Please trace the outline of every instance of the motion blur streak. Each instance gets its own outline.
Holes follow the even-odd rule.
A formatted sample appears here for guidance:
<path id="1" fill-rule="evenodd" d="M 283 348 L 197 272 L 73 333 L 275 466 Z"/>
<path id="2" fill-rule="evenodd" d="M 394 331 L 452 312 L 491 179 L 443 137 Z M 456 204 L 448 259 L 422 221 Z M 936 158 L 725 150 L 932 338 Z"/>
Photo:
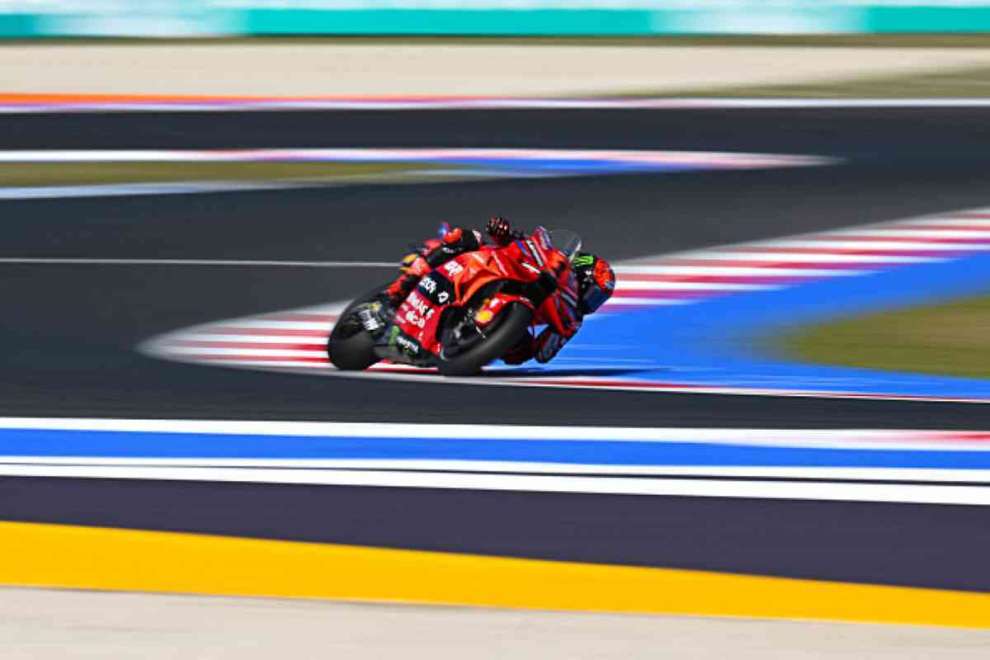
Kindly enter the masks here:
<path id="1" fill-rule="evenodd" d="M 13 150 L 475 148 L 747 152 L 830 158 L 831 166 L 430 183 L 204 194 L 3 201 L 5 258 L 264 262 L 386 262 L 404 255 L 408 242 L 433 235 L 440 220 L 478 227 L 493 212 L 522 225 L 566 226 L 582 235 L 588 248 L 622 264 L 624 284 L 609 314 L 592 317 L 548 374 L 527 367 L 477 378 L 500 387 L 468 386 L 411 372 L 332 379 L 321 350 L 340 303 L 393 275 L 385 268 L 4 262 L 0 414 L 22 419 L 5 430 L 0 539 L 14 559 L 0 566 L 0 582 L 61 586 L 986 625 L 988 510 L 972 503 L 987 487 L 983 435 L 990 423 L 990 406 L 939 401 L 768 396 L 770 382 L 750 388 L 761 396 L 697 393 L 737 389 L 683 382 L 666 385 L 681 343 L 642 342 L 656 333 L 698 329 L 686 323 L 657 323 L 718 307 L 721 323 L 743 321 L 742 300 L 824 303 L 805 291 L 876 289 L 880 284 L 931 291 L 936 274 L 985 264 L 990 153 L 981 140 L 988 118 L 984 107 L 567 109 L 58 113 L 6 115 L 2 147 Z M 393 438 L 242 426 L 248 422 L 364 423 Z M 640 318 L 652 334 L 637 334 L 640 354 L 622 356 L 595 336 Z M 177 360 L 161 360 L 133 349 L 164 335 Z M 239 355 L 293 372 L 257 368 L 217 369 Z M 648 350 L 660 379 L 643 386 L 639 361 Z M 717 373 L 727 362 L 717 358 L 692 371 L 696 378 Z M 166 418 L 176 425 L 163 434 L 139 426 Z M 212 422 L 185 436 L 180 424 Z M 548 426 L 532 437 L 516 427 Z"/>

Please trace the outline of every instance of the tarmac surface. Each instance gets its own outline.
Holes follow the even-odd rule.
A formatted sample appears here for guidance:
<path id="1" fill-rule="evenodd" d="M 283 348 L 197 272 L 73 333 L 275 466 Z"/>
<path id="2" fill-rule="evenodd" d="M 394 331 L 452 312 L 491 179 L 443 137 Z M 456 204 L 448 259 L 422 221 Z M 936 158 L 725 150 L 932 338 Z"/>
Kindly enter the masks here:
<path id="1" fill-rule="evenodd" d="M 549 658 L 608 660 L 635 657 L 691 659 L 730 656 L 740 660 L 799 659 L 848 656 L 908 660 L 936 658 L 964 660 L 985 658 L 990 632 L 929 627 L 669 617 L 500 610 L 257 599 L 0 589 L 0 638 L 5 642 L 5 657 L 13 659 L 64 658 L 71 647 L 71 657 L 116 658 L 269 658 L 278 655 L 302 658 L 337 656 L 351 658 L 518 658 L 543 660 Z"/>
<path id="2" fill-rule="evenodd" d="M 985 110 L 912 110 L 665 111 L 327 112 L 10 116 L 0 148 L 207 148 L 267 146 L 499 146 L 737 150 L 836 156 L 846 161 L 838 166 L 791 170 L 614 176 L 151 197 L 3 202 L 5 236 L 0 257 L 165 258 L 388 261 L 442 221 L 477 226 L 495 212 L 526 226 L 542 223 L 576 229 L 591 249 L 617 259 L 858 224 L 986 204 L 989 126 Z M 422 390 L 408 383 L 344 381 L 233 371 L 165 363 L 135 353 L 134 345 L 151 336 L 191 324 L 347 298 L 391 277 L 389 269 L 361 268 L 317 269 L 5 264 L 0 346 L 6 369 L 0 388 L 0 414 L 290 419 L 499 422 L 685 426 L 987 428 L 990 408 L 974 405 L 657 394 L 433 386 L 424 402 Z"/>

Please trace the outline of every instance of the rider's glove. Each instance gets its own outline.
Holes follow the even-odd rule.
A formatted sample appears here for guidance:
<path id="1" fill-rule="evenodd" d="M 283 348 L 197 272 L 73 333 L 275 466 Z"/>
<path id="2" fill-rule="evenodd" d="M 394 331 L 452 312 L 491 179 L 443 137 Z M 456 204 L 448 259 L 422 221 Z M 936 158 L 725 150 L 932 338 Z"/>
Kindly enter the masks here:
<path id="1" fill-rule="evenodd" d="M 499 245 L 507 245 L 512 239 L 512 231 L 511 226 L 508 220 L 501 216 L 493 216 L 488 221 L 486 225 L 486 231 L 495 243 Z"/>
<path id="2" fill-rule="evenodd" d="M 466 231 L 459 227 L 451 229 L 447 232 L 437 247 L 431 250 L 424 257 L 428 265 L 434 268 L 444 263 L 459 254 L 479 249 L 481 238 L 479 233 L 475 231 Z"/>
<path id="3" fill-rule="evenodd" d="M 539 276 L 536 282 L 540 288 L 546 292 L 546 295 L 549 295 L 556 291 L 559 285 L 556 277 L 551 273 L 547 271 L 542 271 Z"/>
<path id="4" fill-rule="evenodd" d="M 538 307 L 552 294 L 558 289 L 558 283 L 556 277 L 548 271 L 541 271 L 537 279 L 529 283 L 526 287 L 526 295 L 534 305 Z"/>

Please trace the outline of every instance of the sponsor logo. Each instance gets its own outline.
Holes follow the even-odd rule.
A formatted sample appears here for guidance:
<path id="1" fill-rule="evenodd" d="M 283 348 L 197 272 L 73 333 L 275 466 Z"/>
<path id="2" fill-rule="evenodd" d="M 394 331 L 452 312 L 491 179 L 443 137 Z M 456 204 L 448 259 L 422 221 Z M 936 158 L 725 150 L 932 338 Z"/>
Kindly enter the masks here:
<path id="1" fill-rule="evenodd" d="M 389 332 L 388 341 L 388 346 L 394 346 L 411 356 L 415 356 L 419 354 L 421 349 L 419 343 L 403 334 L 397 326 L 392 326 Z"/>
<path id="2" fill-rule="evenodd" d="M 449 261 L 441 267 L 441 270 L 445 272 L 448 276 L 454 277 L 458 275 L 464 271 L 464 267 L 455 261 Z"/>
<path id="3" fill-rule="evenodd" d="M 411 306 L 420 315 L 427 319 L 431 318 L 435 311 L 428 302 L 420 297 L 417 292 L 413 291 L 406 299 L 406 303 Z M 441 292 L 442 296 L 445 292 Z"/>
<path id="4" fill-rule="evenodd" d="M 593 265 L 594 261 L 594 257 L 591 255 L 578 255 L 573 260 L 573 265 L 576 267 L 588 267 Z"/>
<path id="5" fill-rule="evenodd" d="M 403 335 L 400 334 L 395 337 L 395 344 L 409 354 L 414 356 L 419 354 L 420 350 L 419 344 L 415 341 Z"/>
<path id="6" fill-rule="evenodd" d="M 435 279 L 428 275 L 420 279 L 419 288 L 428 294 L 432 295 L 437 292 L 438 285 Z"/>
<path id="7" fill-rule="evenodd" d="M 404 321 L 420 329 L 424 329 L 426 324 L 426 318 L 419 315 L 413 308 L 405 311 L 403 317 Z"/>
<path id="8" fill-rule="evenodd" d="M 418 290 L 429 300 L 436 304 L 445 304 L 452 298 L 451 293 L 453 286 L 449 280 L 439 272 L 434 272 L 420 279 Z M 422 309 L 418 308 L 420 313 L 424 313 Z"/>

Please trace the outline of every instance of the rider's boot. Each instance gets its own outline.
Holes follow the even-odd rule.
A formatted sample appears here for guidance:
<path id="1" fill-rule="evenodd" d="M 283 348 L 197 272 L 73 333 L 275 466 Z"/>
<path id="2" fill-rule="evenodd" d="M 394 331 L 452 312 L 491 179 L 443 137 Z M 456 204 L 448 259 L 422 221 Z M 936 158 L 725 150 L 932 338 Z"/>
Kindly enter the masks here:
<path id="1" fill-rule="evenodd" d="M 400 266 L 401 274 L 385 289 L 385 296 L 388 303 L 395 307 L 402 303 L 416 286 L 422 277 L 430 269 L 427 261 L 421 254 L 411 253 L 404 258 Z"/>
<path id="2" fill-rule="evenodd" d="M 400 265 L 401 275 L 386 288 L 386 299 L 396 308 L 411 293 L 421 279 L 431 268 L 435 268 L 461 253 L 479 249 L 481 242 L 480 234 L 473 231 L 465 231 L 459 227 L 448 230 L 441 240 L 428 241 L 423 248 L 406 256 Z"/>

